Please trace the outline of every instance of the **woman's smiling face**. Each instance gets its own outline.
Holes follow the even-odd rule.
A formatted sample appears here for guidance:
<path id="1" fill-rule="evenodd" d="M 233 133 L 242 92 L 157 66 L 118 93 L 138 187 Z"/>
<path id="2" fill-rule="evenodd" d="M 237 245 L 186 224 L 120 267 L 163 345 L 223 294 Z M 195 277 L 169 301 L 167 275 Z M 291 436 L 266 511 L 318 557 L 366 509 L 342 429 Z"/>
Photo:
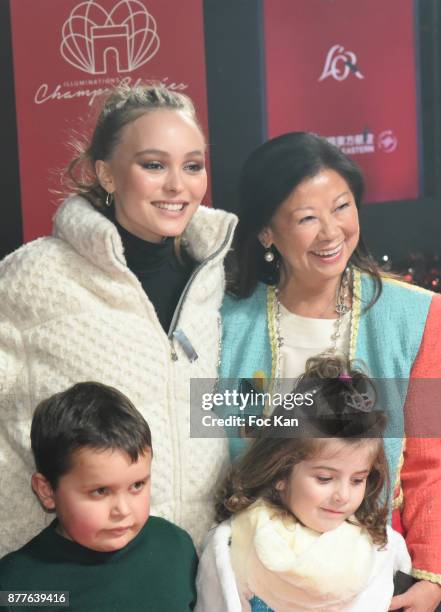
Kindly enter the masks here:
<path id="1" fill-rule="evenodd" d="M 359 228 L 358 213 L 353 194 L 344 178 L 334 170 L 324 169 L 315 175 L 301 182 L 279 207 L 271 220 L 269 226 L 259 235 L 265 245 L 274 244 L 281 255 L 283 270 L 300 281 L 321 283 L 326 280 L 339 277 L 343 272 L 359 240 Z"/>
<path id="2" fill-rule="evenodd" d="M 116 220 L 127 230 L 140 238 L 157 243 L 165 236 L 177 236 L 183 232 L 204 196 L 207 188 L 207 178 L 205 166 L 205 141 L 200 129 L 188 114 L 179 110 L 157 109 L 145 113 L 122 128 L 119 140 L 108 161 L 96 161 L 96 172 L 104 189 L 114 195 Z"/>

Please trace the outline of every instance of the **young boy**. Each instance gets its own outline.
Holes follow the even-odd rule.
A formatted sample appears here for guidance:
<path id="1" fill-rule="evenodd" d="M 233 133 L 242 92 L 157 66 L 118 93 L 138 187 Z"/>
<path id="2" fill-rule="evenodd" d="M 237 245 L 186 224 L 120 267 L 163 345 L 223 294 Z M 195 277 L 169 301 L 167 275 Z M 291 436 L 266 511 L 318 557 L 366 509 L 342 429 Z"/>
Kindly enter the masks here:
<path id="1" fill-rule="evenodd" d="M 184 612 L 193 609 L 195 597 L 194 583 L 197 563 L 197 557 L 190 535 L 162 518 L 149 517 L 150 495 L 150 471 L 152 456 L 151 434 L 147 423 L 127 398 L 115 389 L 98 383 L 90 382 L 78 384 L 41 402 L 34 413 L 31 430 L 31 440 L 37 471 L 32 478 L 33 489 L 46 511 L 55 511 L 57 519 L 21 549 L 6 556 L 0 562 L 0 590 L 22 593 L 26 591 L 68 591 L 70 595 L 69 611 L 94 612 Z M 64 609 L 54 603 L 61 600 L 54 595 L 52 605 L 59 610 Z M 11 610 L 28 609 L 14 606 Z"/>

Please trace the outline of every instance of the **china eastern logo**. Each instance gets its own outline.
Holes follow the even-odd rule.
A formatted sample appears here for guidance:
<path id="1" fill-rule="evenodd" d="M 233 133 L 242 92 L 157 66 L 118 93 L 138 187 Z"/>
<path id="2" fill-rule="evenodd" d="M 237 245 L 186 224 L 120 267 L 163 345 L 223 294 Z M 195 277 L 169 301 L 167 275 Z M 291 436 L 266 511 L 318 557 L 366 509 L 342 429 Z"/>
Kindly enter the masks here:
<path id="1" fill-rule="evenodd" d="M 393 130 L 388 129 L 381 132 L 378 136 L 377 140 L 379 149 L 387 153 L 391 153 L 395 151 L 398 145 L 398 140 Z"/>
<path id="2" fill-rule="evenodd" d="M 331 77 L 338 81 L 343 81 L 352 75 L 359 79 L 364 79 L 364 77 L 357 65 L 357 55 L 351 51 L 345 50 L 342 45 L 336 44 L 329 49 L 321 76 L 318 80 L 319 82 Z"/>
<path id="3" fill-rule="evenodd" d="M 106 74 L 109 68 L 109 63 L 116 65 L 118 73 L 130 72 L 148 62 L 158 52 L 160 45 L 160 40 L 156 31 L 156 21 L 139 0 L 121 0 L 114 4 L 113 8 L 107 10 L 94 0 L 88 0 L 74 7 L 62 28 L 62 39 L 60 50 L 63 57 L 68 63 L 82 71 L 93 75 Z"/>

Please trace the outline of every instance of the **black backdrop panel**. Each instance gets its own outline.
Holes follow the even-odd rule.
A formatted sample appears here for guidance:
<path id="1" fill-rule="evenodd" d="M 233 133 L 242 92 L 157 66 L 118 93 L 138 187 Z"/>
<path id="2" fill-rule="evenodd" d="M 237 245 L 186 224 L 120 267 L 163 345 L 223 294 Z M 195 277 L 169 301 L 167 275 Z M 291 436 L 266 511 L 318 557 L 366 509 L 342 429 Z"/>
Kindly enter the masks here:
<path id="1" fill-rule="evenodd" d="M 11 36 L 9 6 L 9 0 L 0 0 L 0 76 L 1 80 L 0 117 L 0 161 L 1 210 L 0 225 L 0 258 L 21 245 L 22 241 L 22 222 L 20 202 L 20 190 L 17 145 L 15 106 L 13 74 Z"/>

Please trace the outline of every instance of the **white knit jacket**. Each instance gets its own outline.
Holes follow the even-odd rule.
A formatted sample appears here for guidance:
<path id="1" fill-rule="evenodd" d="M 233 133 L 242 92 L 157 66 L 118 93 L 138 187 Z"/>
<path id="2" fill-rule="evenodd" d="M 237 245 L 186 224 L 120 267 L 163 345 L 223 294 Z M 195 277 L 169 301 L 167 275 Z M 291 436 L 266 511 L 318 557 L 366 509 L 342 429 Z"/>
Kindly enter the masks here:
<path id="1" fill-rule="evenodd" d="M 154 457 L 152 471 L 152 513 L 166 518 L 188 530 L 199 545 L 212 522 L 212 495 L 227 461 L 227 448 L 224 439 L 190 439 L 190 378 L 216 378 L 219 352 L 219 310 L 224 290 L 223 260 L 230 246 L 236 220 L 233 214 L 200 206 L 184 234 L 189 254 L 201 265 L 196 268 L 183 294 L 171 328 L 183 331 L 198 355 L 195 361 L 190 361 L 177 340 L 170 341 L 160 324 L 153 307 L 136 277 L 127 267 L 120 238 L 115 226 L 81 197 L 72 197 L 60 207 L 54 219 L 54 236 L 41 238 L 22 247 L 7 257 L 0 266 L 0 556 L 24 544 L 54 517 L 45 515 L 31 491 L 30 478 L 34 469 L 29 436 L 33 410 L 41 400 L 78 382 L 94 380 L 116 387 L 127 395 L 147 420 L 152 430 Z M 179 359 L 171 358 L 171 343 Z"/>

